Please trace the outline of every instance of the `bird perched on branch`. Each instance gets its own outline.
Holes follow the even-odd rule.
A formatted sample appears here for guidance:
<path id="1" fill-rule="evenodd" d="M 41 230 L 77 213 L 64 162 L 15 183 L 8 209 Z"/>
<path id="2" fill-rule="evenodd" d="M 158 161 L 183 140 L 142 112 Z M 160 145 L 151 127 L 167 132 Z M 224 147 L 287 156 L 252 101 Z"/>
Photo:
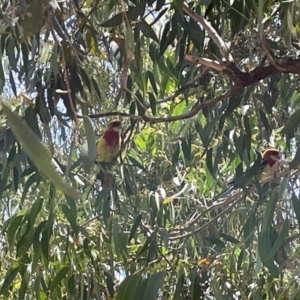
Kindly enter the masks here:
<path id="1" fill-rule="evenodd" d="M 121 121 L 117 119 L 111 121 L 107 124 L 106 128 L 101 138 L 98 140 L 97 145 L 97 159 L 95 159 L 99 162 L 106 162 L 108 163 L 113 161 L 117 156 L 120 149 L 119 143 L 121 127 Z"/>
<path id="2" fill-rule="evenodd" d="M 260 165 L 256 171 L 255 176 L 259 175 L 263 173 L 268 173 L 271 168 L 279 161 L 279 154 L 280 154 L 279 150 L 274 148 L 270 148 L 270 149 L 265 150 L 262 156 L 262 161 Z M 239 187 L 239 186 L 236 179 L 228 183 L 229 187 L 224 190 L 216 196 L 214 197 L 213 201 L 217 200 L 217 199 L 226 197 L 229 194 L 235 189 Z"/>
<path id="3" fill-rule="evenodd" d="M 96 178 L 99 179 L 105 184 L 105 169 L 109 168 L 113 162 L 117 157 L 120 150 L 120 140 L 121 122 L 118 118 L 109 122 L 106 127 L 101 138 L 97 141 L 97 155 L 96 162 L 100 164 L 101 169 Z"/>

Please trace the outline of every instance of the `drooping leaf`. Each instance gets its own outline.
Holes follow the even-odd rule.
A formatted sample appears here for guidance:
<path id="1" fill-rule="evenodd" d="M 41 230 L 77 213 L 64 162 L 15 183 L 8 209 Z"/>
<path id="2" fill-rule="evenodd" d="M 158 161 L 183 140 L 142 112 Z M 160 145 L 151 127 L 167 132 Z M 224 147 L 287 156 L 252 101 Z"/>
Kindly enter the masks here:
<path id="1" fill-rule="evenodd" d="M 70 266 L 66 266 L 64 267 L 63 267 L 59 270 L 51 283 L 50 287 L 50 291 L 53 292 L 56 287 L 62 283 L 62 281 L 66 276 L 71 269 Z"/>
<path id="2" fill-rule="evenodd" d="M 80 198 L 81 196 L 78 192 L 67 183 L 63 179 L 55 170 L 51 163 L 51 159 L 49 154 L 47 150 L 44 145 L 40 142 L 39 138 L 35 135 L 24 121 L 20 119 L 18 115 L 10 110 L 4 103 L 2 103 L 4 112 L 7 118 L 12 130 L 18 141 L 22 143 L 24 150 L 28 156 L 32 159 L 36 165 L 57 187 L 67 194 L 75 198 Z"/>
<path id="3" fill-rule="evenodd" d="M 17 275 L 19 270 L 19 266 L 16 266 L 9 269 L 4 276 L 4 281 L 1 287 L 0 294 L 4 295 L 5 296 L 7 295 L 9 288 L 10 288 L 13 281 Z"/>
<path id="4" fill-rule="evenodd" d="M 135 274 L 125 278 L 120 285 L 117 291 L 117 295 L 116 300 L 129 299 L 133 299 L 133 297 L 135 290 L 138 286 L 138 284 L 141 278 L 141 274 Z"/>
<path id="5" fill-rule="evenodd" d="M 159 43 L 159 41 L 155 32 L 151 26 L 144 20 L 141 20 L 141 22 L 139 24 L 141 31 L 145 37 L 149 37 L 150 38 L 156 42 Z"/>
<path id="6" fill-rule="evenodd" d="M 143 300 L 153 300 L 157 298 L 157 296 L 159 289 L 161 289 L 163 285 L 165 274 L 164 272 L 157 272 L 153 274 L 152 274 L 149 279 L 147 283 L 146 289 L 143 298 Z"/>
<path id="7" fill-rule="evenodd" d="M 286 134 L 291 133 L 300 123 L 300 108 L 298 108 L 289 118 L 284 127 L 281 131 L 281 133 Z"/>
<path id="8" fill-rule="evenodd" d="M 142 214 L 141 214 L 136 217 L 131 229 L 129 239 L 128 241 L 130 242 L 131 239 L 135 236 L 136 232 L 137 229 L 140 224 L 140 223 L 142 219 Z"/>

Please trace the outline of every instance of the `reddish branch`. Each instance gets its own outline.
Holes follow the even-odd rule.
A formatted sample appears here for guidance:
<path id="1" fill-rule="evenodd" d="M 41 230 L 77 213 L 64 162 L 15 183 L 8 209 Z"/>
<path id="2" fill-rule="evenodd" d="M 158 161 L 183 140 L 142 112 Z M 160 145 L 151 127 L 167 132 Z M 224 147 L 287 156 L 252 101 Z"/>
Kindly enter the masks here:
<path id="1" fill-rule="evenodd" d="M 300 74 L 300 59 L 296 59 L 289 57 L 280 58 L 276 57 L 272 57 L 272 64 L 265 60 L 264 64 L 257 67 L 249 72 L 244 72 L 239 69 L 233 62 L 221 62 L 221 63 L 210 60 L 197 57 L 190 55 L 186 55 L 186 59 L 195 63 L 201 64 L 205 66 L 209 67 L 217 71 L 221 71 L 228 76 L 231 81 L 238 87 L 244 87 L 252 85 L 269 76 L 280 72 L 283 73 L 287 73 Z"/>

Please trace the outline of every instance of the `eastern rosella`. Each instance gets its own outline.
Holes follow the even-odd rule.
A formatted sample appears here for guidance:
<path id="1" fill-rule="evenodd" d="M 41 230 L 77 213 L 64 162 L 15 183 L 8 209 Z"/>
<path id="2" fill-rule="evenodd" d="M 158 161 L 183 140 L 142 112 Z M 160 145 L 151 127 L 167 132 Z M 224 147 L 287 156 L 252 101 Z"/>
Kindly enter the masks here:
<path id="1" fill-rule="evenodd" d="M 262 161 L 255 174 L 255 176 L 259 175 L 263 173 L 267 173 L 270 169 L 279 159 L 279 150 L 274 148 L 270 148 L 270 149 L 265 150 L 262 156 Z M 224 190 L 219 194 L 213 198 L 213 201 L 217 200 L 217 199 L 226 197 L 226 196 L 239 186 L 235 179 L 232 181 L 228 183 L 229 187 Z"/>
<path id="2" fill-rule="evenodd" d="M 106 128 L 101 138 L 98 140 L 97 145 L 97 159 L 95 159 L 99 162 L 104 162 L 109 163 L 113 161 L 117 156 L 120 149 L 119 142 L 120 137 L 119 134 L 121 130 L 121 121 L 117 119 L 111 121 L 107 124 Z"/>
<path id="3" fill-rule="evenodd" d="M 106 127 L 105 131 L 103 133 L 102 137 L 98 140 L 97 145 L 97 155 L 96 162 L 103 166 L 111 164 L 116 158 L 119 152 L 120 148 L 120 141 L 121 121 L 117 119 L 109 122 Z M 96 177 L 103 182 L 104 173 L 102 169 Z M 103 184 L 107 185 L 104 180 Z"/>

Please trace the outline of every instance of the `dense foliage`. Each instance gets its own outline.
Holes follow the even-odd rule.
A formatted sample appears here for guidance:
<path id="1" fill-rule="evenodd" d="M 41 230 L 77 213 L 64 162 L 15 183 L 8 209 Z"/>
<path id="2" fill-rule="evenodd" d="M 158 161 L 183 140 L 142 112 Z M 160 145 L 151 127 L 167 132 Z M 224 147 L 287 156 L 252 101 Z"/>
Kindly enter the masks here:
<path id="1" fill-rule="evenodd" d="M 216 0 L 184 1 L 144 0 L 120 1 L 36 0 L 20 1 L 0 0 L 0 89 L 2 97 L 0 146 L 1 246 L 1 299 L 287 299 L 299 299 L 299 245 L 300 207 L 298 186 L 300 95 L 299 1 L 226 1 Z M 123 124 L 122 147 L 118 160 L 112 168 L 114 186 L 107 190 L 95 178 L 95 145 L 107 122 L 114 118 L 120 118 Z M 248 184 L 261 160 L 261 152 L 268 147 L 279 148 L 284 160 L 275 173 Z M 233 175 L 238 177 L 241 188 L 224 199 L 212 201 Z M 88 152 L 83 155 L 82 146 L 87 140 Z"/>

